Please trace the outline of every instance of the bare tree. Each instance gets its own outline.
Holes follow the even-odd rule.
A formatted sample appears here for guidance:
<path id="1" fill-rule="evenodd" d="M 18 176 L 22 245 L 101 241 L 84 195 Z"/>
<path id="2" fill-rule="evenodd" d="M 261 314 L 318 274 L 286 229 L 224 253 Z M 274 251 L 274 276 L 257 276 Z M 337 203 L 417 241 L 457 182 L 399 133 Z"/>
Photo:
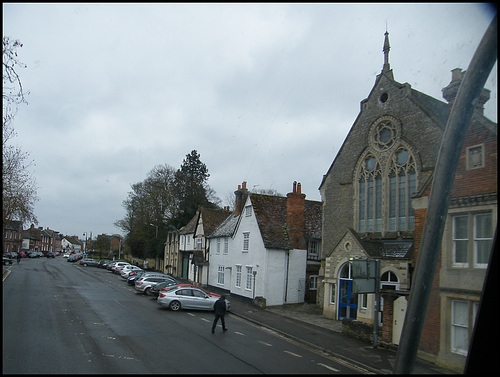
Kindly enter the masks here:
<path id="1" fill-rule="evenodd" d="M 23 103 L 27 104 L 24 93 L 20 77 L 15 69 L 27 67 L 18 60 L 17 49 L 23 45 L 17 40 L 12 41 L 9 37 L 3 36 L 3 110 L 2 143 L 2 188 L 3 210 L 3 222 L 18 220 L 25 224 L 30 222 L 38 223 L 34 212 L 34 205 L 38 200 L 36 183 L 28 169 L 33 165 L 33 161 L 29 161 L 29 154 L 22 151 L 20 147 L 10 145 L 9 141 L 16 135 L 12 124 L 19 105 Z"/>

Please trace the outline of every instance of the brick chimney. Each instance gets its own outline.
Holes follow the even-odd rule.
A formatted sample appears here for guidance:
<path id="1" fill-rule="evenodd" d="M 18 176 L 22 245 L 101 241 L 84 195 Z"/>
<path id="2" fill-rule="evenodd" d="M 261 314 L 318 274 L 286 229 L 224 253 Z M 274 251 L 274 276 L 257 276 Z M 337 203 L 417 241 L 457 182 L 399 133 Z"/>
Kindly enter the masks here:
<path id="1" fill-rule="evenodd" d="M 306 244 L 304 236 L 305 228 L 305 220 L 304 216 L 305 210 L 305 199 L 306 195 L 301 193 L 301 184 L 294 181 L 293 184 L 293 188 L 292 192 L 287 194 L 287 217 L 286 221 L 287 225 L 287 229 L 290 239 L 291 244 L 294 249 L 306 249 Z"/>
<path id="2" fill-rule="evenodd" d="M 234 212 L 234 216 L 238 216 L 242 211 L 248 196 L 248 190 L 246 187 L 246 183 L 245 181 L 241 183 L 243 184 L 242 185 L 238 185 L 238 190 L 234 192 L 236 197 L 235 207 Z"/>
<path id="3" fill-rule="evenodd" d="M 456 68 L 451 71 L 452 73 L 452 79 L 449 85 L 442 89 L 443 97 L 447 101 L 451 109 L 458 93 L 461 84 L 466 72 L 459 68 Z M 476 105 L 475 110 L 479 112 L 482 116 L 484 113 L 484 105 L 490 98 L 490 90 L 483 88 Z"/>

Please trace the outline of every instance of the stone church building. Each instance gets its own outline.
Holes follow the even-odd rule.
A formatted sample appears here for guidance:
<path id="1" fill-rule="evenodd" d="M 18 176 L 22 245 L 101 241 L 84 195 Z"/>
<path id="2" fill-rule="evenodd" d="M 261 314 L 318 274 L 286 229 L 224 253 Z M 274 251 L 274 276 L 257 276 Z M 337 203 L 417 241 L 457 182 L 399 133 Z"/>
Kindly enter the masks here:
<path id="1" fill-rule="evenodd" d="M 318 293 L 318 302 L 323 308 L 323 315 L 336 319 L 348 319 L 374 325 L 374 294 L 357 294 L 353 291 L 352 260 L 356 258 L 380 260 L 380 276 L 381 302 L 378 318 L 380 331 L 379 339 L 385 343 L 398 345 L 415 268 L 435 166 L 447 121 L 464 73 L 461 69 L 453 69 L 451 82 L 443 91 L 444 102 L 431 97 L 414 89 L 407 83 L 402 84 L 396 81 L 389 63 L 389 38 L 386 32 L 383 50 L 384 58 L 383 68 L 367 98 L 361 101 L 361 109 L 336 157 L 325 175 L 319 188 L 323 204 L 322 239 L 323 258 L 320 275 L 323 282 Z M 483 105 L 489 98 L 489 91 L 484 89 L 479 101 L 465 140 L 455 179 L 441 247 L 441 253 L 418 352 L 433 361 L 461 371 L 464 364 L 489 257 L 497 216 L 497 124 L 483 116 Z"/>

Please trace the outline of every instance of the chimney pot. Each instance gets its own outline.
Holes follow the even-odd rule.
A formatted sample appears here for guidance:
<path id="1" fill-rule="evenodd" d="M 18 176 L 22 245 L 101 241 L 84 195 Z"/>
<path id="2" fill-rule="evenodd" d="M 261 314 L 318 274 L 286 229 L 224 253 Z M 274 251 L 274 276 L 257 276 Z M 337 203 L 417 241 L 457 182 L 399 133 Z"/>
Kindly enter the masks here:
<path id="1" fill-rule="evenodd" d="M 297 186 L 297 182 L 295 180 L 293 183 L 293 188 L 292 192 L 295 193 L 296 193 Z"/>
<path id="2" fill-rule="evenodd" d="M 297 193 L 300 194 L 301 194 L 301 183 L 298 183 L 297 186 Z"/>
<path id="3" fill-rule="evenodd" d="M 246 183 L 248 182 L 244 181 L 242 184 L 242 188 L 245 189 L 246 189 Z"/>

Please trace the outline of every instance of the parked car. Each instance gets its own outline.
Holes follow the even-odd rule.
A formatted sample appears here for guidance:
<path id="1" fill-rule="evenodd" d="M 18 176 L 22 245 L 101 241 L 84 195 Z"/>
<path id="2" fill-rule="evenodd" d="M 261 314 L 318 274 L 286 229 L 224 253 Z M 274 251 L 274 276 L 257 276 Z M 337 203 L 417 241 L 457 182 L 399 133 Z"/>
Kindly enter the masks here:
<path id="1" fill-rule="evenodd" d="M 174 288 L 178 286 L 179 284 L 180 283 L 175 280 L 166 280 L 166 281 L 158 283 L 154 285 L 145 293 L 151 296 L 158 297 L 161 290 L 165 289 L 166 290 L 169 288 Z"/>
<path id="2" fill-rule="evenodd" d="M 114 273 L 115 269 L 119 266 L 122 266 L 126 264 L 130 264 L 128 262 L 122 261 L 116 261 L 110 266 L 112 267 L 108 268 L 110 271 Z"/>
<path id="3" fill-rule="evenodd" d="M 141 277 L 144 276 L 159 276 L 161 277 L 168 276 L 163 273 L 157 272 L 149 272 L 144 270 L 142 271 L 138 271 L 132 272 L 126 282 L 130 285 L 135 285 L 135 281 Z"/>
<path id="4" fill-rule="evenodd" d="M 167 307 L 171 310 L 176 311 L 183 309 L 189 309 L 213 311 L 215 302 L 220 298 L 208 294 L 203 290 L 197 287 L 178 287 L 167 291 L 160 292 L 157 301 L 159 305 Z M 230 311 L 230 304 L 229 300 L 226 300 L 226 310 Z"/>
<path id="5" fill-rule="evenodd" d="M 64 253 L 63 256 L 63 258 L 69 258 L 70 254 L 71 253 Z"/>
<path id="6" fill-rule="evenodd" d="M 111 261 L 110 260 L 102 259 L 100 260 L 99 261 L 97 267 L 102 268 L 106 268 L 109 263 L 111 263 Z"/>
<path id="7" fill-rule="evenodd" d="M 48 252 L 46 255 L 47 258 L 55 258 L 55 254 L 52 252 Z"/>
<path id="8" fill-rule="evenodd" d="M 217 297 L 217 298 L 221 297 L 221 295 L 214 293 L 210 292 L 203 288 L 196 285 L 192 284 L 179 283 L 179 284 L 172 286 L 166 286 L 161 288 L 160 291 L 168 291 L 172 289 L 185 287 L 192 288 L 196 288 L 200 289 L 206 293 L 207 294 L 211 296 Z"/>
<path id="9" fill-rule="evenodd" d="M 85 267 L 88 266 L 96 266 L 98 265 L 98 261 L 90 258 L 84 258 L 79 261 L 79 264 Z"/>
<path id="10" fill-rule="evenodd" d="M 3 256 L 3 265 L 5 265 L 12 264 L 13 263 L 13 259 L 8 257 Z"/>
<path id="11" fill-rule="evenodd" d="M 125 266 L 133 266 L 130 263 L 126 262 L 121 262 L 123 263 L 118 263 L 113 267 L 112 272 L 116 274 L 120 275 L 122 271 Z"/>
<path id="12" fill-rule="evenodd" d="M 136 266 L 131 265 L 129 266 L 125 266 L 121 271 L 120 276 L 124 279 L 128 279 L 130 273 L 138 271 L 144 271 L 141 268 Z"/>
<path id="13" fill-rule="evenodd" d="M 76 254 L 72 254 L 68 257 L 67 262 L 74 262 L 78 261 L 78 256 Z"/>
<path id="14" fill-rule="evenodd" d="M 147 294 L 151 287 L 157 283 L 162 282 L 168 280 L 176 282 L 174 281 L 176 280 L 169 276 L 165 275 L 161 276 L 143 276 L 137 280 L 135 282 L 134 286 L 136 290 L 141 292 L 145 294 Z"/>

